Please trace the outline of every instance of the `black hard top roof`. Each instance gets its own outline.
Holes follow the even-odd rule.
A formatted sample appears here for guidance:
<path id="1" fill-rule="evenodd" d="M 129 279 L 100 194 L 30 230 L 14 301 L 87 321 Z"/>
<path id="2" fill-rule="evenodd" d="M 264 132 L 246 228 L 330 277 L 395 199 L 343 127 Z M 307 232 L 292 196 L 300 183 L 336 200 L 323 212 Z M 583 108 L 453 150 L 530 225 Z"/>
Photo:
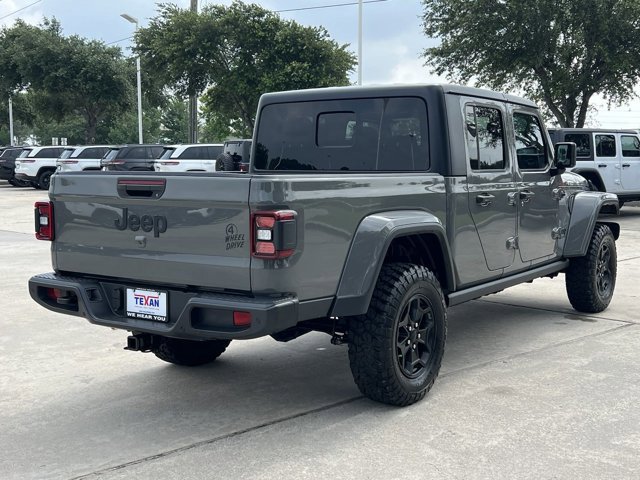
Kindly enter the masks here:
<path id="1" fill-rule="evenodd" d="M 357 86 L 324 88 L 278 92 L 264 94 L 261 98 L 261 104 L 279 103 L 301 101 L 323 100 L 353 98 L 364 98 L 386 96 L 425 96 L 427 92 L 434 93 L 460 95 L 508 102 L 534 108 L 538 108 L 535 103 L 527 99 L 520 97 L 484 89 L 448 84 L 416 84 L 414 85 L 390 85 L 361 87 Z"/>

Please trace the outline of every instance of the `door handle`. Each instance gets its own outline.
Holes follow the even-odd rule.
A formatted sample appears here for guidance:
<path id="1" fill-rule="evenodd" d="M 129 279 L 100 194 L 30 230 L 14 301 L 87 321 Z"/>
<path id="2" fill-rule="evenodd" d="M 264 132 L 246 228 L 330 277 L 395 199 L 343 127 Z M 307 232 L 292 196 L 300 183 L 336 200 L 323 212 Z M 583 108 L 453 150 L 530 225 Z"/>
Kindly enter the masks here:
<path id="1" fill-rule="evenodd" d="M 605 164 L 598 164 L 598 167 L 601 168 L 605 168 L 608 166 Z"/>
<path id="2" fill-rule="evenodd" d="M 486 194 L 480 194 L 476 196 L 476 203 L 480 206 L 489 206 L 492 204 L 492 200 L 496 197 L 494 195 L 484 193 Z"/>
<path id="3" fill-rule="evenodd" d="M 527 190 L 525 190 L 519 192 L 520 200 L 521 198 L 523 204 L 529 202 L 535 195 L 535 193 Z"/>
<path id="4" fill-rule="evenodd" d="M 632 166 L 629 164 L 622 164 L 623 169 L 624 168 Z"/>

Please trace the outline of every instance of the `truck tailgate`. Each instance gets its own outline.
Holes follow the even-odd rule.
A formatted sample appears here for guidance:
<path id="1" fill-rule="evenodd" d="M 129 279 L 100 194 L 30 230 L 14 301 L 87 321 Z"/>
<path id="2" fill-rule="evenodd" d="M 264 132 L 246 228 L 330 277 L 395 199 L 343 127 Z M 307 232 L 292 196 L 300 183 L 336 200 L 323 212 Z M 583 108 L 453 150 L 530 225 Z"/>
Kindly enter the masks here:
<path id="1" fill-rule="evenodd" d="M 175 175 L 121 175 L 103 173 L 68 173 L 54 176 L 50 193 L 54 209 L 55 240 L 53 246 L 53 263 L 58 271 L 109 276 L 134 281 L 192 286 L 250 292 L 250 246 L 249 237 L 250 215 L 248 203 L 250 179 L 247 175 L 222 174 L 215 176 Z"/>

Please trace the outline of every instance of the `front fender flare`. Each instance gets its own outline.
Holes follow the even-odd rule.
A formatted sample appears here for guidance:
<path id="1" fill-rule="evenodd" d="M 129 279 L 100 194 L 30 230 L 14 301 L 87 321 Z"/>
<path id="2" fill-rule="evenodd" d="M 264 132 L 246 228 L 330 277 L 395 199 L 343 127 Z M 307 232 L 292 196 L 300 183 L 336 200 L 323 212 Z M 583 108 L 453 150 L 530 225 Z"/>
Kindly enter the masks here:
<path id="1" fill-rule="evenodd" d="M 330 316 L 352 316 L 366 313 L 374 288 L 388 249 L 392 241 L 396 238 L 413 234 L 433 234 L 438 239 L 443 255 L 449 289 L 455 289 L 454 269 L 446 235 L 446 231 L 441 221 L 433 214 L 422 211 L 404 210 L 406 211 L 383 212 L 365 217 L 358 227 L 351 245 L 338 287 L 335 302 Z"/>
<path id="2" fill-rule="evenodd" d="M 607 205 L 614 205 L 619 208 L 618 196 L 609 192 L 578 192 L 573 199 L 570 220 L 563 252 L 563 257 L 577 257 L 584 256 L 587 252 L 590 240 L 598 218 L 601 208 Z M 611 222 L 603 222 L 611 227 L 615 237 L 618 238 L 620 229 L 617 223 Z"/>

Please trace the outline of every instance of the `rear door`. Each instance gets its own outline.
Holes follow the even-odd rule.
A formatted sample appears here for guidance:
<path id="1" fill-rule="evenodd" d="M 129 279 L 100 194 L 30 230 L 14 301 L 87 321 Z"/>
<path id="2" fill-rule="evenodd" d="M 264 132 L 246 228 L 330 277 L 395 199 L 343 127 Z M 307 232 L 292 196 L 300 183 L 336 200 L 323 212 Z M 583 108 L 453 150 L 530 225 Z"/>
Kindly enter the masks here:
<path id="1" fill-rule="evenodd" d="M 497 102 L 473 103 L 465 104 L 465 131 L 467 151 L 468 204 L 483 249 L 488 270 L 494 271 L 509 267 L 513 262 L 515 255 L 516 217 L 517 207 L 513 200 L 516 189 L 513 169 L 505 147 L 505 122 L 506 112 L 503 105 Z"/>
<path id="2" fill-rule="evenodd" d="M 55 240 L 53 244 L 54 260 L 57 270 L 118 278 L 132 283 L 141 282 L 244 291 L 250 291 L 249 192 L 250 176 L 227 174 L 222 177 L 96 174 L 68 173 L 63 181 L 55 181 L 51 191 L 55 215 Z"/>
<path id="3" fill-rule="evenodd" d="M 640 192 L 640 140 L 638 135 L 622 133 L 620 137 L 622 159 L 621 160 L 621 183 L 622 187 L 625 192 Z"/>
<path id="4" fill-rule="evenodd" d="M 621 180 L 621 156 L 616 134 L 604 132 L 594 132 L 595 162 L 596 166 L 605 185 L 606 191 L 616 193 L 622 191 Z"/>

